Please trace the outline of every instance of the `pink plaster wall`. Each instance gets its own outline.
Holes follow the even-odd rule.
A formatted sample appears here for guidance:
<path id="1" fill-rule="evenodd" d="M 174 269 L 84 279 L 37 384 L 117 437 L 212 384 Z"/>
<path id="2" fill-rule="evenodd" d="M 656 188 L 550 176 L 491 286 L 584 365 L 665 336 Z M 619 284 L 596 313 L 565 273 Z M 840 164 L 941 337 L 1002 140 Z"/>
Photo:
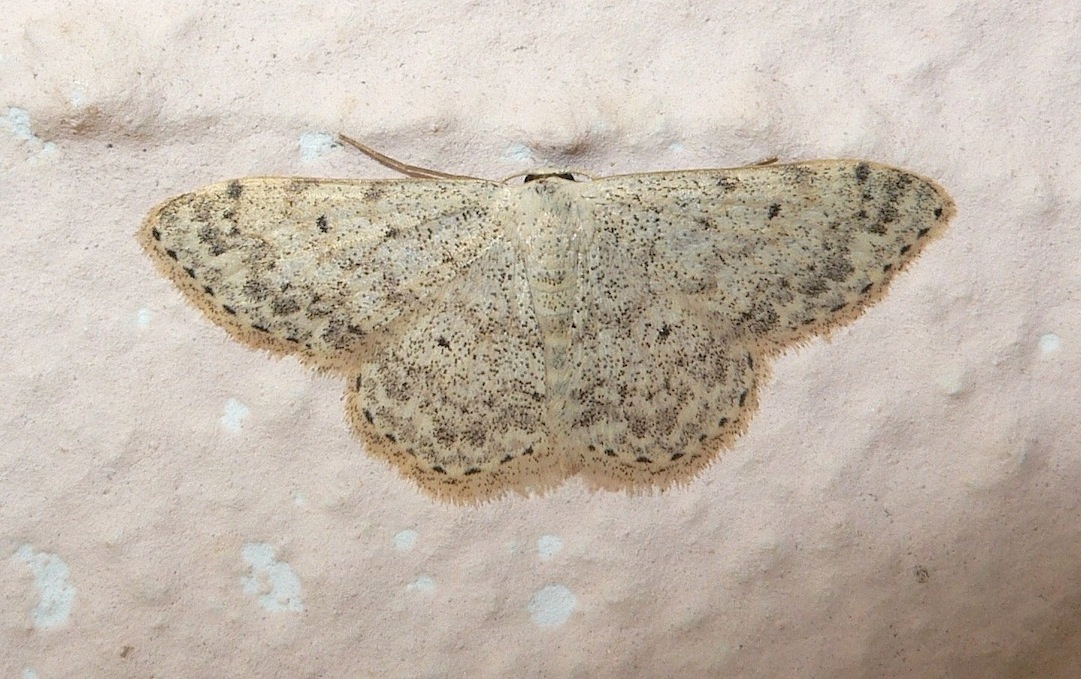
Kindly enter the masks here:
<path id="1" fill-rule="evenodd" d="M 1070 677 L 1081 676 L 1081 230 L 1081 10 L 1075 3 L 795 2 L 435 2 L 170 3 L 150 2 L 3 2 L 0 26 L 0 255 L 0 677 L 250 676 L 559 677 Z M 363 452 L 343 421 L 340 382 L 246 350 L 188 306 L 138 249 L 133 234 L 152 204 L 213 181 L 243 175 L 388 176 L 388 170 L 324 141 L 341 130 L 403 160 L 452 172 L 498 178 L 539 166 L 572 166 L 593 174 L 739 165 L 765 158 L 867 157 L 933 176 L 951 191 L 960 209 L 950 231 L 895 283 L 890 297 L 828 343 L 818 342 L 780 359 L 749 433 L 692 485 L 653 497 L 590 493 L 576 480 L 543 497 L 461 508 L 436 504 Z"/>

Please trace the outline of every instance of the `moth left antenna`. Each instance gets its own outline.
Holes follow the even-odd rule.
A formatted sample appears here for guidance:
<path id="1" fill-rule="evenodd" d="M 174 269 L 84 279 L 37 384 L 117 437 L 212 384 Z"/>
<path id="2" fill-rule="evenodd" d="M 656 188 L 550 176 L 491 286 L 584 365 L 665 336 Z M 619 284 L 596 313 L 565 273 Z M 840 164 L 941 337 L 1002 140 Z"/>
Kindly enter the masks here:
<path id="1" fill-rule="evenodd" d="M 389 157 L 343 134 L 339 134 L 340 140 L 354 147 L 377 162 L 386 167 L 409 177 L 421 179 L 461 179 L 476 180 L 479 178 L 463 175 L 459 175 L 437 171 L 408 164 Z"/>

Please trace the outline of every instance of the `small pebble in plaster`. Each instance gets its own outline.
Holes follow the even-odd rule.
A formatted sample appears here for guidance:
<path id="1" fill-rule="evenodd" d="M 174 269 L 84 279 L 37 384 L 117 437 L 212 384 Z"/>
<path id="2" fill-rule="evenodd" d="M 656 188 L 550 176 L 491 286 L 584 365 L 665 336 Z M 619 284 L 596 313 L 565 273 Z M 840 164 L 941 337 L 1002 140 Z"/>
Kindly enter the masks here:
<path id="1" fill-rule="evenodd" d="M 955 396 L 965 391 L 966 386 L 965 377 L 959 366 L 952 366 L 939 372 L 937 376 L 938 383 L 943 393 L 950 396 Z"/>
<path id="2" fill-rule="evenodd" d="M 205 314 L 241 342 L 345 377 L 347 417 L 369 453 L 385 460 L 436 498 L 461 503 L 545 491 L 580 473 L 595 487 L 629 491 L 671 487 L 696 476 L 747 429 L 774 356 L 852 321 L 885 294 L 893 278 L 946 229 L 955 207 L 941 186 L 907 171 L 855 159 L 624 175 L 592 180 L 567 170 L 537 171 L 516 184 L 457 176 L 405 165 L 357 145 L 374 158 L 412 178 L 395 181 L 251 177 L 223 182 L 165 201 L 150 213 L 138 237 L 157 265 Z"/>
<path id="3" fill-rule="evenodd" d="M 39 600 L 32 612 L 32 622 L 37 629 L 49 629 L 65 623 L 69 620 L 77 591 L 75 587 L 69 582 L 70 572 L 66 563 L 58 555 L 35 551 L 30 545 L 22 545 L 11 558 L 29 565 L 34 575 L 34 585 L 39 594 Z"/>
<path id="4" fill-rule="evenodd" d="M 435 590 L 435 584 L 433 579 L 425 574 L 417 578 L 406 586 L 407 590 L 423 593 L 429 593 Z"/>
<path id="5" fill-rule="evenodd" d="M 416 544 L 418 537 L 418 533 L 413 530 L 404 530 L 395 534 L 393 541 L 395 550 L 402 552 L 412 550 Z"/>
<path id="6" fill-rule="evenodd" d="M 226 403 L 223 416 L 220 419 L 221 426 L 228 431 L 235 434 L 241 432 L 244 419 L 248 416 L 250 411 L 248 407 L 238 400 L 234 398 L 229 398 Z"/>
<path id="7" fill-rule="evenodd" d="M 257 597 L 260 604 L 265 610 L 272 612 L 299 612 L 304 610 L 301 598 L 301 582 L 289 564 L 275 559 L 275 550 L 273 546 L 265 543 L 246 543 L 242 551 L 243 557 L 253 569 L 251 575 L 241 579 L 244 593 Z"/>
<path id="8" fill-rule="evenodd" d="M 137 311 L 136 318 L 136 324 L 139 329 L 146 329 L 150 324 L 154 315 L 149 309 L 143 308 Z"/>
<path id="9" fill-rule="evenodd" d="M 551 585 L 542 588 L 535 593 L 528 604 L 527 609 L 534 623 L 543 627 L 553 627 L 561 625 L 567 621 L 577 604 L 577 597 L 567 588 L 560 585 Z"/>
<path id="10" fill-rule="evenodd" d="M 40 679 L 40 676 L 37 671 L 32 668 L 27 667 L 23 669 L 22 674 L 22 679 Z"/>
<path id="11" fill-rule="evenodd" d="M 1052 353 L 1060 348 L 1060 337 L 1052 333 L 1048 333 L 1041 336 L 1038 341 L 1039 349 L 1044 353 Z"/>
<path id="12" fill-rule="evenodd" d="M 315 160 L 329 153 L 332 149 L 340 146 L 337 136 L 322 132 L 308 132 L 301 135 L 299 142 L 300 155 L 302 160 L 308 162 Z"/>
<path id="13" fill-rule="evenodd" d="M 10 106 L 0 118 L 0 126 L 6 128 L 18 139 L 30 142 L 37 147 L 42 154 L 52 154 L 56 152 L 56 145 L 52 142 L 46 142 L 35 135 L 32 130 L 29 112 L 24 109 Z"/>
<path id="14" fill-rule="evenodd" d="M 537 549 L 539 558 L 543 561 L 548 560 L 563 548 L 563 543 L 561 539 L 553 535 L 544 535 L 539 538 L 537 542 Z"/>

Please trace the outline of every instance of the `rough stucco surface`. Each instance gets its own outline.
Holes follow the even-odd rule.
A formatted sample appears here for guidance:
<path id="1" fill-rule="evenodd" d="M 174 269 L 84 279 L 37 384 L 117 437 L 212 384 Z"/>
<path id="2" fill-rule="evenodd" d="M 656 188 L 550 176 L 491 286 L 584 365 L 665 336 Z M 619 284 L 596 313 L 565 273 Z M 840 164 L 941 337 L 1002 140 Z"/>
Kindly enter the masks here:
<path id="1" fill-rule="evenodd" d="M 0 369 L 4 387 L 0 407 L 0 674 L 7 677 L 350 676 L 536 676 L 1071 677 L 1081 675 L 1081 349 L 1081 76 L 1081 8 L 1051 1 L 1005 6 L 924 3 L 420 3 L 234 5 L 230 3 L 5 3 L 0 31 Z M 658 496 L 592 493 L 575 480 L 547 496 L 461 508 L 436 504 L 365 454 L 343 421 L 341 382 L 240 347 L 188 306 L 138 249 L 133 234 L 153 203 L 210 182 L 243 175 L 391 176 L 385 168 L 325 141 L 340 130 L 403 160 L 458 173 L 498 178 L 539 166 L 570 166 L 594 174 L 738 165 L 766 158 L 864 157 L 905 167 L 940 180 L 959 204 L 953 228 L 898 280 L 886 300 L 828 342 L 815 342 L 779 360 L 749 433 L 694 483 Z"/>

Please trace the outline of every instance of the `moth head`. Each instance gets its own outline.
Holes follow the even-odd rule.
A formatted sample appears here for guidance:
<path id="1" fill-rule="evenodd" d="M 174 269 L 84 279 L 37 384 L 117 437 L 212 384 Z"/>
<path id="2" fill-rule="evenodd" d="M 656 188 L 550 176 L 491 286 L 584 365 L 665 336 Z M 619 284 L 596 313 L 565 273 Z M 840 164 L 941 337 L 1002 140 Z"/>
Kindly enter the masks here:
<path id="1" fill-rule="evenodd" d="M 521 176 L 522 180 L 522 184 L 541 183 L 558 184 L 564 182 L 576 182 L 587 181 L 591 179 L 590 175 L 580 172 L 566 169 L 556 168 L 540 168 L 529 172 L 511 176 L 504 179 L 506 183 Z"/>
<path id="2" fill-rule="evenodd" d="M 550 179 L 556 179 L 568 181 L 578 181 L 573 172 L 554 170 L 541 170 L 523 175 L 523 183 L 529 183 L 536 181 Z"/>

